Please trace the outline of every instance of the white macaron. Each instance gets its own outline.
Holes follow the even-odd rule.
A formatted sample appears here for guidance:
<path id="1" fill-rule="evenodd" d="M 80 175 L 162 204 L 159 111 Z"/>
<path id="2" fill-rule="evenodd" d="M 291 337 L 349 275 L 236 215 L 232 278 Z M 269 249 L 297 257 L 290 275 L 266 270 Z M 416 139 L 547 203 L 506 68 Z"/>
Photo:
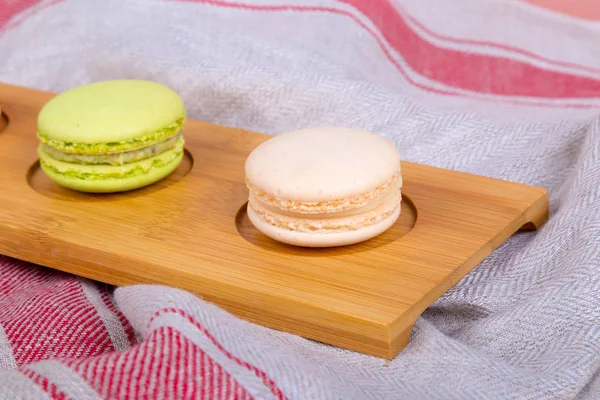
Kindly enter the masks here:
<path id="1" fill-rule="evenodd" d="M 248 215 L 251 222 L 262 233 L 275 240 L 292 245 L 311 247 L 323 247 L 347 245 L 367 240 L 381 234 L 395 223 L 401 213 L 401 194 L 402 180 L 399 153 L 393 144 L 383 137 L 363 130 L 338 127 L 321 127 L 290 132 L 276 136 L 259 145 L 248 157 L 245 165 L 246 183 L 249 190 Z"/>

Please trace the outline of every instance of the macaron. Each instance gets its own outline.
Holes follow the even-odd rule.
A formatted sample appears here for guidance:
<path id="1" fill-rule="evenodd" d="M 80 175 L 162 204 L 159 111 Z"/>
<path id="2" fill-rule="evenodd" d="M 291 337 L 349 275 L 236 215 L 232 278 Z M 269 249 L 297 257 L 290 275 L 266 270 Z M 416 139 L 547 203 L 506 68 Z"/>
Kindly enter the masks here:
<path id="1" fill-rule="evenodd" d="M 254 227 L 265 235 L 279 242 L 304 247 L 328 247 L 349 245 L 368 240 L 388 230 L 397 220 L 401 212 L 401 197 L 402 179 L 399 153 L 392 142 L 374 133 L 358 129 L 339 127 L 320 127 L 294 131 L 277 135 L 259 145 L 249 154 L 245 164 L 245 179 L 249 194 L 247 208 L 248 217 Z"/>
<path id="2" fill-rule="evenodd" d="M 99 193 L 128 191 L 152 184 L 166 177 L 176 169 L 182 160 L 184 152 L 184 140 L 182 130 L 186 117 L 186 112 L 183 102 L 176 92 L 168 87 L 154 82 L 141 80 L 114 80 L 92 83 L 67 90 L 47 102 L 38 114 L 37 135 L 40 142 L 37 150 L 42 171 L 56 184 L 78 191 Z"/>

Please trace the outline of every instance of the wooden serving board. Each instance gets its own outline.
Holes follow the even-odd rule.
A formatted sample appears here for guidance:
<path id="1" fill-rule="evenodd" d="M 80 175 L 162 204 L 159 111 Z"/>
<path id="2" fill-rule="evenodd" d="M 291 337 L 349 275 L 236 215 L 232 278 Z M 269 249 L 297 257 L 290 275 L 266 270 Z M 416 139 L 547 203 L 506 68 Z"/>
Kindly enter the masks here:
<path id="1" fill-rule="evenodd" d="M 175 174 L 150 187 L 128 193 L 95 195 L 73 192 L 55 185 L 41 172 L 37 160 L 36 117 L 40 109 L 54 94 L 0 84 L 0 105 L 4 114 L 0 129 L 0 253 L 114 285 L 157 283 L 186 289 L 249 321 L 337 346 L 385 358 L 393 358 L 406 344 L 418 315 L 517 230 L 537 228 L 548 218 L 548 195 L 545 189 L 411 163 L 403 162 L 403 210 L 398 222 L 389 231 L 367 242 L 341 248 L 307 249 L 280 244 L 258 233 L 249 222 L 245 208 L 248 193 L 244 183 L 244 162 L 251 150 L 271 136 L 189 120 L 185 126 L 187 155 Z"/>

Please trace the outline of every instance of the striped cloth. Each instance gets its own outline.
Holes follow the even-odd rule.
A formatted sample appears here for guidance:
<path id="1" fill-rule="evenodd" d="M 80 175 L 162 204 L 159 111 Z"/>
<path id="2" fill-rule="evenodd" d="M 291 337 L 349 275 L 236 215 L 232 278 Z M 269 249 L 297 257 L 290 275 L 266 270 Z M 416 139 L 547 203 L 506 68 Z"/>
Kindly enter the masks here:
<path id="1" fill-rule="evenodd" d="M 395 142 L 406 160 L 543 186 L 550 190 L 551 214 L 548 222 L 539 232 L 516 234 L 427 310 L 417 322 L 409 345 L 392 362 L 320 344 L 243 321 L 188 293 L 160 286 L 111 287 L 6 257 L 0 257 L 0 399 L 600 399 L 600 192 L 598 181 L 600 174 L 600 14 L 591 1 L 445 0 L 239 0 L 170 1 L 162 0 L 0 0 L 0 81 L 57 92 L 92 81 L 117 78 L 153 79 L 171 86 L 183 96 L 191 118 L 274 134 L 303 127 L 328 124 L 352 126 L 377 132 Z"/>

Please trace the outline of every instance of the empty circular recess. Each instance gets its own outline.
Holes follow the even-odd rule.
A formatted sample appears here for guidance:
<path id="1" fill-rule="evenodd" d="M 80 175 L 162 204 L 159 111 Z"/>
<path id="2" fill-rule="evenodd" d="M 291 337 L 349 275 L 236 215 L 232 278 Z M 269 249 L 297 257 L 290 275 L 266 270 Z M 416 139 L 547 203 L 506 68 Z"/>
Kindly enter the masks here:
<path id="1" fill-rule="evenodd" d="M 256 229 L 251 223 L 247 214 L 247 203 L 244 204 L 237 213 L 235 222 L 239 234 L 250 243 L 270 251 L 279 252 L 288 254 L 292 253 L 297 256 L 317 257 L 330 256 L 363 252 L 396 241 L 413 229 L 417 219 L 417 210 L 411 199 L 403 193 L 402 207 L 400 216 L 394 225 L 378 236 L 366 241 L 350 245 L 345 246 L 322 248 L 313 248 L 294 246 L 279 242 L 266 236 Z"/>
<path id="2" fill-rule="evenodd" d="M 81 201 L 88 202 L 121 200 L 150 194 L 166 188 L 182 180 L 191 170 L 193 166 L 193 156 L 186 150 L 184 150 L 184 156 L 180 164 L 176 170 L 168 176 L 157 182 L 145 187 L 138 189 L 124 192 L 110 193 L 88 193 L 75 191 L 58 185 L 49 179 L 40 167 L 39 160 L 34 163 L 28 170 L 26 178 L 30 187 L 37 192 L 47 197 L 58 200 L 67 201 Z"/>
<path id="3" fill-rule="evenodd" d="M 0 134 L 5 130 L 9 123 L 8 117 L 4 114 L 5 113 L 0 112 Z"/>

